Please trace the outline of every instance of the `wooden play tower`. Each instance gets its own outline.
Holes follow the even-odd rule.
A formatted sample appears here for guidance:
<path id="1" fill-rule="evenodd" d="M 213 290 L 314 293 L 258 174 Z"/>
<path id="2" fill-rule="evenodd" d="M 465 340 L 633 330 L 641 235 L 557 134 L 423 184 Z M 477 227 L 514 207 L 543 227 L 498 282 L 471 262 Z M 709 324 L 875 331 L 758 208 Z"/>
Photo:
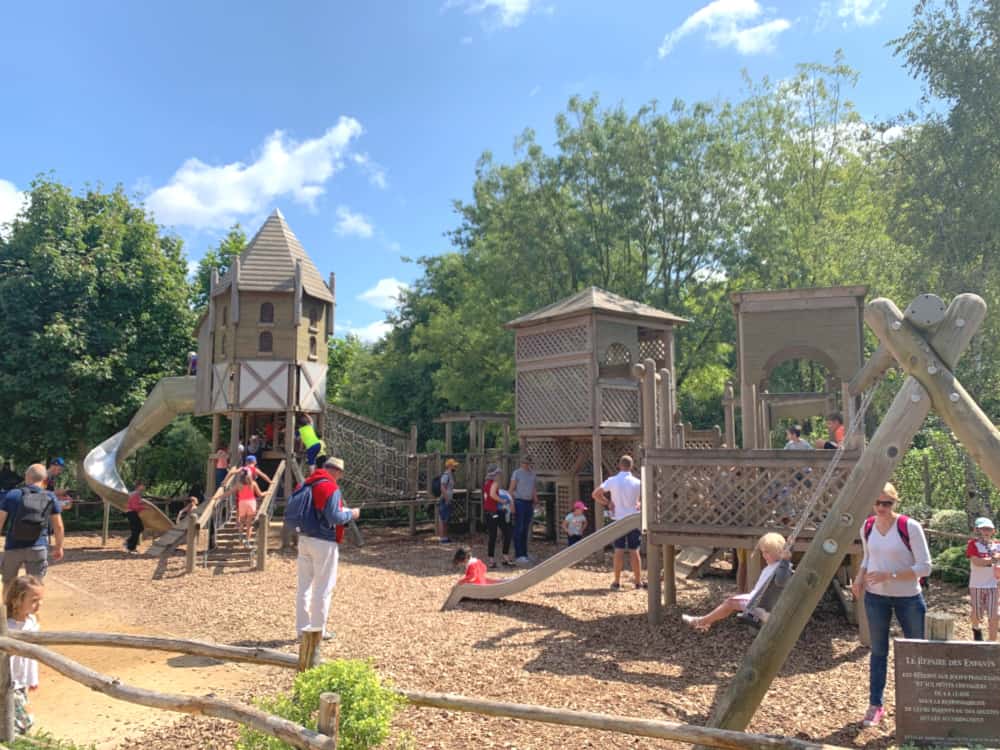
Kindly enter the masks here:
<path id="1" fill-rule="evenodd" d="M 271 432 L 273 441 L 259 458 L 293 463 L 296 413 L 308 413 L 322 421 L 326 397 L 327 341 L 334 327 L 334 274 L 325 281 L 277 208 L 267 219 L 221 280 L 213 273 L 208 308 L 197 325 L 198 361 L 195 414 L 212 416 L 213 451 L 218 444 L 222 417 L 230 419 L 230 461 L 238 461 L 241 439 L 244 443 L 253 433 Z M 292 472 L 285 472 L 285 497 L 291 493 Z M 214 491 L 214 472 L 208 471 L 207 495 Z"/>

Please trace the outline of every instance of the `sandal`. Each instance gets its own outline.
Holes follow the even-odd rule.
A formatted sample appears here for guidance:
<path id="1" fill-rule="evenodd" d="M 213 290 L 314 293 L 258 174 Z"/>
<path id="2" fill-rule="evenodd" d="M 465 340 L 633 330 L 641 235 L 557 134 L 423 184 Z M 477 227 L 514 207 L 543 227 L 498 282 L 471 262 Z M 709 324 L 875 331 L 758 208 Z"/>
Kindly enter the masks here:
<path id="1" fill-rule="evenodd" d="M 621 589 L 621 584 L 618 582 L 612 582 L 610 585 L 610 589 L 616 591 Z"/>

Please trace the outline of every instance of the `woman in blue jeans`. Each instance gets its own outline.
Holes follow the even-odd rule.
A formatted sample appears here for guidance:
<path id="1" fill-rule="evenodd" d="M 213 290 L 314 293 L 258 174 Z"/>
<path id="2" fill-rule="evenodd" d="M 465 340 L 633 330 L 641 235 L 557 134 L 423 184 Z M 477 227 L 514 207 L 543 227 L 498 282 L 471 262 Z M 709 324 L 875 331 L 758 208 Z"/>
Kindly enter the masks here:
<path id="1" fill-rule="evenodd" d="M 883 695 L 886 681 L 891 617 L 894 612 L 906 638 L 923 639 L 926 603 L 921 593 L 920 579 L 931 573 L 931 559 L 923 529 L 918 522 L 895 512 L 899 494 L 891 483 L 886 483 L 874 506 L 874 515 L 866 520 L 861 529 L 864 557 L 852 587 L 855 599 L 859 601 L 863 592 L 871 643 L 869 707 L 863 720 L 864 726 L 876 726 L 884 719 Z"/>

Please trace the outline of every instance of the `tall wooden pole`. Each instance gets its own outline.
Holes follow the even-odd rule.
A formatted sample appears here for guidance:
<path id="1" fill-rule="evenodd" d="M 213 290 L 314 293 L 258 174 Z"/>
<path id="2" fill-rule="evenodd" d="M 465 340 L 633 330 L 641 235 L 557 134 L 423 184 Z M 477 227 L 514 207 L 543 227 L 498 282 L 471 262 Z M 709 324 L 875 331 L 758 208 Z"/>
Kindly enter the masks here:
<path id="1" fill-rule="evenodd" d="M 14 694 L 10 664 L 10 660 L 7 654 L 0 654 L 0 741 L 7 742 L 13 741 L 15 737 L 15 709 Z M 6 638 L 8 634 L 7 615 L 6 608 L 3 601 L 0 601 L 0 637 Z M 0 590 L 4 589 L 2 578 L 0 577 Z"/>
<path id="2" fill-rule="evenodd" d="M 913 377 L 908 377 L 870 443 L 855 466 L 832 508 L 817 532 L 796 573 L 787 584 L 772 613 L 748 651 L 741 666 L 714 710 L 710 726 L 731 729 L 743 729 L 748 725 L 771 683 L 784 663 L 849 548 L 857 537 L 863 519 L 930 411 L 931 402 L 922 386 Z M 954 366 L 985 317 L 986 305 L 977 295 L 964 294 L 954 299 L 930 339 L 930 344 L 947 366 Z"/>

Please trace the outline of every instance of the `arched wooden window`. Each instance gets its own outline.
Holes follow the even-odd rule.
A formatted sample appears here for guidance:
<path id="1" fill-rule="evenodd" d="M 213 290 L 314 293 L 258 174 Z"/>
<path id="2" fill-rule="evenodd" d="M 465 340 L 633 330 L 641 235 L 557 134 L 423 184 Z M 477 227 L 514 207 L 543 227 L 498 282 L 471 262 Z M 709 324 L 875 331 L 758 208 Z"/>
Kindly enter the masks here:
<path id="1" fill-rule="evenodd" d="M 221 323 L 224 328 L 228 323 L 228 306 L 223 306 L 222 310 Z"/>
<path id="2" fill-rule="evenodd" d="M 274 323 L 274 307 L 272 303 L 268 302 L 263 302 L 260 307 L 260 322 L 265 323 Z"/>
<path id="3" fill-rule="evenodd" d="M 259 335 L 258 351 L 262 353 L 271 353 L 273 350 L 273 337 L 271 331 L 262 331 Z"/>
<path id="4" fill-rule="evenodd" d="M 629 349 L 622 343 L 615 342 L 609 345 L 606 350 L 603 364 L 610 366 L 628 365 L 631 361 L 631 354 Z"/>
<path id="5" fill-rule="evenodd" d="M 309 357 L 317 357 L 317 340 L 315 336 L 311 336 L 309 340 Z"/>
<path id="6" fill-rule="evenodd" d="M 311 328 L 317 327 L 319 321 L 320 313 L 319 307 L 311 304 L 308 308 L 308 314 L 309 324 Z"/>

